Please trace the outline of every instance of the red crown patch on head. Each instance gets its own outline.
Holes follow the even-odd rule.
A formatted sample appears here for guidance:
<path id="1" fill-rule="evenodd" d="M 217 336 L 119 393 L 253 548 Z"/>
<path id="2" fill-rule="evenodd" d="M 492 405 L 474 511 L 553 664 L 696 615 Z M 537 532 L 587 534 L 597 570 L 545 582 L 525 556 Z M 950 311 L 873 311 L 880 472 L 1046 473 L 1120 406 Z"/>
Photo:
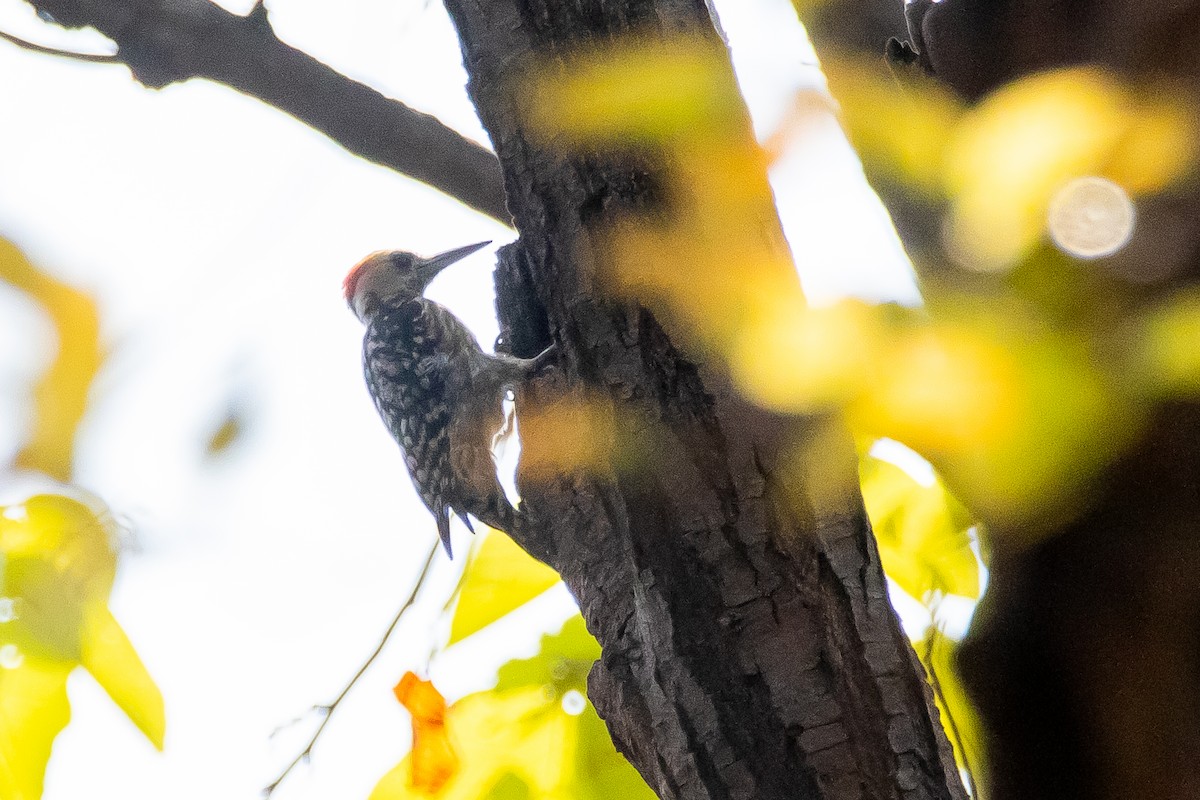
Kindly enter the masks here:
<path id="1" fill-rule="evenodd" d="M 343 282 L 343 289 L 345 298 L 348 304 L 353 302 L 357 286 L 360 280 L 366 273 L 367 268 L 375 259 L 376 254 L 371 254 L 354 266 L 346 276 Z"/>

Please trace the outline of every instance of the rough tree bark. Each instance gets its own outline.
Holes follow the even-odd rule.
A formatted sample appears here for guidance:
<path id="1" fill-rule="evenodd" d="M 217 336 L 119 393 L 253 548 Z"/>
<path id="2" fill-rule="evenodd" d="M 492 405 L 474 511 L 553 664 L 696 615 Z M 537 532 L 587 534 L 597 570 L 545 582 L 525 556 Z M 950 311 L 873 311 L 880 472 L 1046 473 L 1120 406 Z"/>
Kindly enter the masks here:
<path id="1" fill-rule="evenodd" d="M 925 679 L 889 604 L 877 553 L 853 478 L 853 454 L 848 444 L 821 467 L 848 476 L 841 508 L 812 504 L 800 480 L 782 468 L 782 450 L 811 431 L 803 421 L 770 415 L 741 402 L 717 370 L 700 370 L 682 355 L 673 336 L 646 310 L 597 295 L 601 253 L 591 237 L 618 213 L 655 205 L 656 167 L 609 153 L 558 152 L 525 135 L 516 91 L 534 54 L 566 56 L 573 45 L 617 40 L 626 35 L 694 34 L 719 47 L 705 0 L 590 0 L 579 4 L 538 0 L 447 0 L 463 44 L 470 92 L 496 146 L 521 241 L 502 251 L 498 282 L 502 326 L 509 348 L 532 355 L 552 340 L 558 344 L 562 375 L 536 384 L 526 401 L 551 403 L 563 393 L 602 394 L 610 405 L 621 442 L 652 441 L 656 456 L 603 472 L 521 484 L 530 522 L 514 533 L 523 546 L 561 572 L 604 650 L 588 681 L 590 694 L 619 747 L 662 798 L 962 798 L 964 794 Z M 525 446 L 531 460 L 552 444 L 525 428 Z M 778 223 L 768 207 L 759 227 L 778 238 Z"/>
<path id="2" fill-rule="evenodd" d="M 1200 404 L 1181 401 L 1156 409 L 1139 442 L 1107 471 L 1086 508 L 1029 549 L 1021 532 L 993 526 L 991 584 L 960 656 L 963 676 L 988 728 L 989 800 L 1028 800 L 1060 798 L 1200 797 L 1200 473 Z M 1139 3 L 1126 0 L 945 0 L 936 4 L 918 0 L 926 13 L 914 17 L 917 43 L 934 76 L 970 102 L 1007 83 L 1043 69 L 1088 64 L 1112 70 L 1139 88 L 1165 85 L 1200 96 L 1200 4 L 1192 0 Z M 1127 287 L 1134 305 L 1159 299 L 1200 280 L 1200 188 L 1196 181 L 1139 201 L 1137 234 L 1119 257 L 1123 274 L 1152 276 Z M 888 191 L 885 178 L 882 194 L 911 252 L 937 246 L 939 213 Z M 853 48 L 861 36 L 841 36 L 831 27 L 817 27 L 817 52 Z M 873 4 L 900 16 L 899 2 L 879 0 Z"/>

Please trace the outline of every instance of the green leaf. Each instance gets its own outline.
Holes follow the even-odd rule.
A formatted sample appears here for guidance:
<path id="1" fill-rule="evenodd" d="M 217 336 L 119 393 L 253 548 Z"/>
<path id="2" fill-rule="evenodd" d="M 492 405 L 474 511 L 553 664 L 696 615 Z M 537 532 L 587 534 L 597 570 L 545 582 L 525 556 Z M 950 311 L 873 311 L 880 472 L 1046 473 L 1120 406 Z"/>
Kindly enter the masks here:
<path id="1" fill-rule="evenodd" d="M 532 800 L 532 795 L 528 783 L 514 772 L 506 772 L 500 776 L 492 786 L 483 796 L 484 800 Z"/>
<path id="2" fill-rule="evenodd" d="M 449 644 L 453 644 L 489 625 L 555 585 L 560 578 L 552 569 L 534 559 L 522 550 L 503 532 L 489 531 L 468 564 L 451 626 Z"/>
<path id="3" fill-rule="evenodd" d="M 571 690 L 586 693 L 586 677 L 596 659 L 600 657 L 600 646 L 587 630 L 581 615 L 577 614 L 566 622 L 559 633 L 543 637 L 541 650 L 534 658 L 510 661 L 500 669 L 496 691 L 508 691 L 535 686 L 550 688 L 560 696 Z"/>

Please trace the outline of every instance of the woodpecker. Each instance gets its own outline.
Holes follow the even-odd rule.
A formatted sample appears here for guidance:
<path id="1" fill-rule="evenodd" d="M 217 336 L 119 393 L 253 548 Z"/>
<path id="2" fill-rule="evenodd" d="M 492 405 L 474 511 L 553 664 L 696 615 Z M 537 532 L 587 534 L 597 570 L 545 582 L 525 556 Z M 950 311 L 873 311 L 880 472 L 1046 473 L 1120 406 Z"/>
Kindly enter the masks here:
<path id="1" fill-rule="evenodd" d="M 373 252 L 352 269 L 344 281 L 344 295 L 349 306 L 366 328 L 363 347 L 363 368 L 368 389 L 384 424 L 400 446 L 418 494 L 435 518 L 440 539 L 451 558 L 450 514 L 457 514 L 474 533 L 468 514 L 493 527 L 511 532 L 517 515 L 499 483 L 492 451 L 493 440 L 506 426 L 502 400 L 544 362 L 552 347 L 532 359 L 483 352 L 475 337 L 451 311 L 422 295 L 439 271 L 491 243 L 481 242 L 426 258 L 404 251 Z"/>

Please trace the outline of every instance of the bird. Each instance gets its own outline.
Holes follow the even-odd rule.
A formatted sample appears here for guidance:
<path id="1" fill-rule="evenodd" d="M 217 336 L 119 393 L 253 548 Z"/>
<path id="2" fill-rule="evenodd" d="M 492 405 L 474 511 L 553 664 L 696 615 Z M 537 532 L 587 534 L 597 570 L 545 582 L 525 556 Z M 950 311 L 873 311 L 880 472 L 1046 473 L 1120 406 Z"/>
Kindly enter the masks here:
<path id="1" fill-rule="evenodd" d="M 492 448 L 495 438 L 507 427 L 503 400 L 547 361 L 554 345 L 531 359 L 484 352 L 473 334 L 449 309 L 423 296 L 430 281 L 445 268 L 491 243 L 480 242 L 426 258 L 407 251 L 378 251 L 366 257 L 351 269 L 342 285 L 347 304 L 365 327 L 362 358 L 365 381 L 378 413 L 401 450 L 418 495 L 435 518 L 439 536 L 448 556 L 453 557 L 450 539 L 450 516 L 455 513 L 474 534 L 469 514 L 491 527 L 511 533 L 519 515 L 499 483 Z"/>

